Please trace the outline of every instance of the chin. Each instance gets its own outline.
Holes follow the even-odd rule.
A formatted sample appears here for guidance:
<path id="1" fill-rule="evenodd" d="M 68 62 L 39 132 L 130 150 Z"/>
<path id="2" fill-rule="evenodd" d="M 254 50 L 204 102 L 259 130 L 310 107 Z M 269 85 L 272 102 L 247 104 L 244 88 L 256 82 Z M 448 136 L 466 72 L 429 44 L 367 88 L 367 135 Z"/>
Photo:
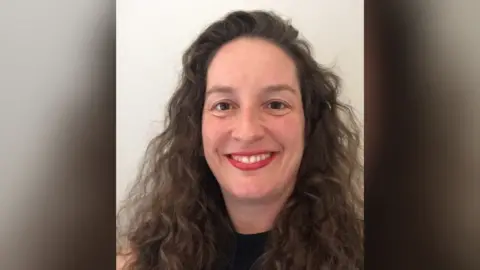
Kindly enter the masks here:
<path id="1" fill-rule="evenodd" d="M 238 200 L 249 200 L 256 201 L 261 200 L 275 196 L 276 193 L 275 193 L 274 189 L 270 188 L 261 187 L 255 188 L 257 187 L 251 187 L 247 189 L 244 187 L 238 187 L 236 188 L 232 188 L 229 193 L 234 198 Z"/>

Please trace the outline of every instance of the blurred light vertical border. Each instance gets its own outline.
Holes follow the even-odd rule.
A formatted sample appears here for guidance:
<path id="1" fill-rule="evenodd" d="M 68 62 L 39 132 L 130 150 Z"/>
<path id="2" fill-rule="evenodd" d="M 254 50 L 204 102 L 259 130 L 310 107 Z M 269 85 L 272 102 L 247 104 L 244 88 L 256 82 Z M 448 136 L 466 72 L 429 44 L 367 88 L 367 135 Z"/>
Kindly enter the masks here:
<path id="1" fill-rule="evenodd" d="M 0 195 L 2 221 L 0 227 L 0 269 L 115 269 L 115 70 L 116 26 L 115 1 L 99 1 L 95 0 L 67 1 L 54 0 L 38 1 L 3 1 L 0 5 L 0 103 Z"/>

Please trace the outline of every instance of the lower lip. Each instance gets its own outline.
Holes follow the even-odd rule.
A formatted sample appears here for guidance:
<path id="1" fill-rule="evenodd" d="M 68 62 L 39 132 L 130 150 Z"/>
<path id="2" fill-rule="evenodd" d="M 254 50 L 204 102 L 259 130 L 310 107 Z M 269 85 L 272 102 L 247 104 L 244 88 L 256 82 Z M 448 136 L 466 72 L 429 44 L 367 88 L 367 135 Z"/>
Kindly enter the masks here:
<path id="1" fill-rule="evenodd" d="M 234 159 L 229 156 L 226 157 L 229 161 L 235 168 L 246 171 L 257 170 L 266 166 L 272 162 L 276 155 L 272 153 L 269 158 L 253 163 L 243 163 Z"/>

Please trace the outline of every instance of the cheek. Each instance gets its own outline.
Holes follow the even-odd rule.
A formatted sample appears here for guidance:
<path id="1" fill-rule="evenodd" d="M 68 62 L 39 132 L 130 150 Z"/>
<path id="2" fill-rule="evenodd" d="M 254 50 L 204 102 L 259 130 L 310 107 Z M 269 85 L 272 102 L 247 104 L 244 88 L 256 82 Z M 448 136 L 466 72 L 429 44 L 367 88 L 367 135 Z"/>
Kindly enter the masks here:
<path id="1" fill-rule="evenodd" d="M 281 138 L 282 142 L 286 148 L 291 148 L 289 149 L 296 148 L 303 149 L 304 139 L 304 120 L 303 115 L 291 115 L 285 116 L 280 119 L 274 123 L 271 127 L 275 134 Z"/>
<path id="2" fill-rule="evenodd" d="M 222 135 L 222 130 L 224 130 L 218 120 L 213 117 L 207 115 L 203 117 L 202 122 L 202 142 L 204 150 L 205 153 L 212 152 L 217 147 L 220 142 Z"/>

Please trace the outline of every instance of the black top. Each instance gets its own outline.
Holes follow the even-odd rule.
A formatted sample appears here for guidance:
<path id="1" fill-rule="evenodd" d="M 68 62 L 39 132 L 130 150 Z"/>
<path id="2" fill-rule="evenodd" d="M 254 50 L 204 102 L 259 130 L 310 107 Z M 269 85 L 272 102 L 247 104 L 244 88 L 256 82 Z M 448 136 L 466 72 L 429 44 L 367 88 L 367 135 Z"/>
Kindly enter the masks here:
<path id="1" fill-rule="evenodd" d="M 235 250 L 232 263 L 233 265 L 232 270 L 249 270 L 258 258 L 263 254 L 267 238 L 267 231 L 262 233 L 252 234 L 241 234 L 237 233 L 235 234 L 236 238 Z"/>

